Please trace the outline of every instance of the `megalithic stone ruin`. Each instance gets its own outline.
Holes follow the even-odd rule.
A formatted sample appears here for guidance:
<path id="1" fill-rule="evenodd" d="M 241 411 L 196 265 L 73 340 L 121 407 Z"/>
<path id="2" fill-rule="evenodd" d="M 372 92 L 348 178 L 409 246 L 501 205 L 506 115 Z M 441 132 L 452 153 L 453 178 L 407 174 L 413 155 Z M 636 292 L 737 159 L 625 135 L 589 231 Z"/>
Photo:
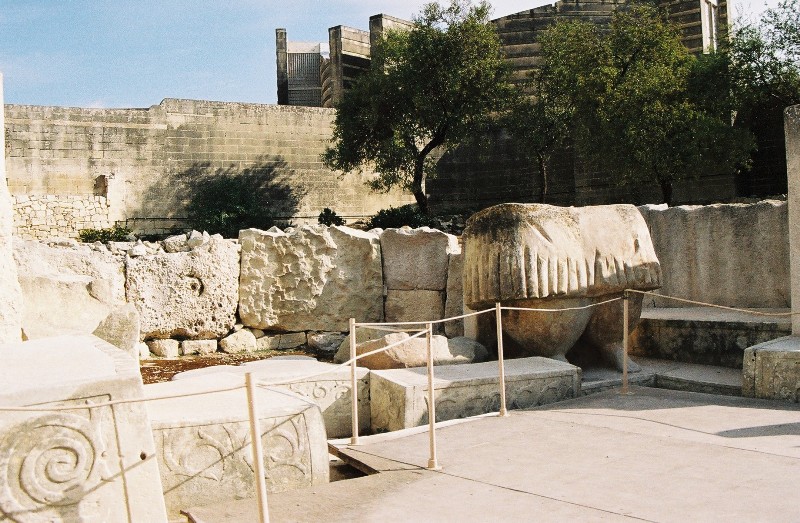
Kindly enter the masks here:
<path id="1" fill-rule="evenodd" d="M 13 258 L 12 246 L 13 212 L 10 194 L 8 190 L 5 166 L 5 129 L 3 85 L 3 76 L 0 72 L 0 344 L 21 341 L 22 296 L 17 276 L 17 270 Z"/>

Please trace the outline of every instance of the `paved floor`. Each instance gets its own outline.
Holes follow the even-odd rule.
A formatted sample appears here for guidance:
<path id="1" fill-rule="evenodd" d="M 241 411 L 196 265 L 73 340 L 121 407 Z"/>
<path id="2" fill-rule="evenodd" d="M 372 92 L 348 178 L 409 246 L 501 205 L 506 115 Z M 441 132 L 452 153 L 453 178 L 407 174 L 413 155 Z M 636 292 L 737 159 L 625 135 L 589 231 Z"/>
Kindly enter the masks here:
<path id="1" fill-rule="evenodd" d="M 269 495 L 271 521 L 459 521 L 610 521 L 633 520 L 658 521 L 800 521 L 800 405 L 686 392 L 634 387 L 632 396 L 612 390 L 528 411 L 516 411 L 506 418 L 492 416 L 442 425 L 436 431 L 441 472 L 427 471 L 429 435 L 417 429 L 363 438 L 361 446 L 340 448 L 341 453 L 382 472 L 300 491 Z M 255 522 L 255 500 L 245 500 L 227 505 L 189 510 L 192 520 L 204 523 Z"/>

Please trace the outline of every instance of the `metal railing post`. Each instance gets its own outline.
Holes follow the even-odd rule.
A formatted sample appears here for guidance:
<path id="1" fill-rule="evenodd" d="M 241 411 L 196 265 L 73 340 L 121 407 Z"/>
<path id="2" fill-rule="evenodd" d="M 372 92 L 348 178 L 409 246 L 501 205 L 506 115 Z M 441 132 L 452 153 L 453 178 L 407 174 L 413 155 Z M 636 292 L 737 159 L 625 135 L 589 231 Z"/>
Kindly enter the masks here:
<path id="1" fill-rule="evenodd" d="M 351 407 L 352 425 L 351 445 L 358 445 L 359 431 L 358 406 L 358 386 L 356 370 L 357 370 L 356 349 L 356 327 L 354 318 L 349 318 L 350 342 L 351 375 L 351 393 L 352 403 Z"/>
<path id="2" fill-rule="evenodd" d="M 629 295 L 627 290 L 623 290 L 623 366 L 622 389 L 622 394 L 629 394 L 628 371 L 628 336 L 629 314 Z"/>
<path id="3" fill-rule="evenodd" d="M 269 522 L 267 499 L 266 480 L 265 476 L 263 452 L 258 415 L 257 402 L 252 374 L 248 372 L 245 377 L 250 425 L 252 452 L 255 478 L 259 520 L 260 523 L 265 523 Z"/>
<path id="4" fill-rule="evenodd" d="M 435 418 L 436 420 L 435 397 L 433 369 L 434 363 L 432 347 L 432 323 L 426 323 L 426 339 L 427 355 L 428 377 L 429 434 L 430 456 L 427 468 L 431 470 L 440 470 L 441 468 L 438 463 L 436 450 Z"/>
<path id="5" fill-rule="evenodd" d="M 503 343 L 502 332 L 502 320 L 501 315 L 502 311 L 500 302 L 496 302 L 496 319 L 497 341 L 497 347 L 499 371 L 500 399 L 500 406 L 499 415 L 504 417 L 508 415 L 506 400 L 505 374 L 504 367 Z"/>

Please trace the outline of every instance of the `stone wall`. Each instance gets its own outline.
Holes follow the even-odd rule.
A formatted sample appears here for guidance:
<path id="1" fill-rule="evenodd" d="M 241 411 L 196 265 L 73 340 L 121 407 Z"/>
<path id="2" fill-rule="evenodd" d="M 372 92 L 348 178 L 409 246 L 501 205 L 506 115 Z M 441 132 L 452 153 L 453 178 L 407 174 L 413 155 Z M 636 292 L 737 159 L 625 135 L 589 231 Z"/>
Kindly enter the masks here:
<path id="1" fill-rule="evenodd" d="M 12 196 L 14 216 L 14 235 L 19 238 L 26 239 L 35 239 L 61 237 L 74 237 L 76 232 L 86 229 L 110 228 L 113 224 L 109 217 L 109 206 L 105 196 L 60 195 L 25 195 L 19 194 Z"/>
<path id="2" fill-rule="evenodd" d="M 737 307 L 772 308 L 790 308 L 788 221 L 786 201 L 767 200 L 753 204 L 719 204 L 704 206 L 681 206 L 669 208 L 665 206 L 644 206 L 639 208 L 649 226 L 656 253 L 662 266 L 663 286 L 658 292 L 667 295 L 714 304 Z M 661 307 L 685 307 L 693 305 L 670 300 L 656 299 L 655 305 Z"/>
<path id="3" fill-rule="evenodd" d="M 34 215 L 16 215 L 17 232 L 28 237 L 50 236 L 52 229 L 73 238 L 59 213 L 45 213 L 50 220 L 45 224 L 35 223 L 42 210 L 31 202 L 47 202 L 47 211 L 67 207 L 93 209 L 82 223 L 110 223 L 121 220 L 137 232 L 161 232 L 161 223 L 181 224 L 186 215 L 184 203 L 201 182 L 219 174 L 261 179 L 266 204 L 298 222 L 315 220 L 322 208 L 331 207 L 341 216 L 368 216 L 383 208 L 414 201 L 398 191 L 385 195 L 372 193 L 365 184 L 372 173 L 352 174 L 342 177 L 322 166 L 320 156 L 330 141 L 334 112 L 329 109 L 170 99 L 148 109 L 90 109 L 13 105 L 6 106 L 6 152 L 9 190 L 17 199 L 17 210 Z M 269 195 L 284 195 L 283 201 L 272 201 Z M 29 196 L 28 203 L 18 197 Z"/>

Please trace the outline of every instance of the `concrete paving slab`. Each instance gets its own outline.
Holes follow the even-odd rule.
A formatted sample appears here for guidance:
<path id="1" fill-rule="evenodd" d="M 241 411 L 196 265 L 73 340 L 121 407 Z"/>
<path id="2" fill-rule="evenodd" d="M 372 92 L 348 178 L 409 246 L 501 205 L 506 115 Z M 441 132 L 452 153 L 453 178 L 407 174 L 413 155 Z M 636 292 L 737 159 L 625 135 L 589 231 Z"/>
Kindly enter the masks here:
<path id="1" fill-rule="evenodd" d="M 562 521 L 566 520 L 595 521 L 641 520 L 661 521 L 798 521 L 800 509 L 796 499 L 796 481 L 800 476 L 800 405 L 732 397 L 633 387 L 633 396 L 610 391 L 524 411 L 515 411 L 507 418 L 485 417 L 439 427 L 437 435 L 440 472 L 427 471 L 428 433 L 422 432 L 364 437 L 360 446 L 339 448 L 342 454 L 376 456 L 384 463 L 380 474 L 270 497 L 271 521 Z M 195 522 L 255 521 L 255 501 L 245 500 L 236 505 L 187 511 Z"/>

